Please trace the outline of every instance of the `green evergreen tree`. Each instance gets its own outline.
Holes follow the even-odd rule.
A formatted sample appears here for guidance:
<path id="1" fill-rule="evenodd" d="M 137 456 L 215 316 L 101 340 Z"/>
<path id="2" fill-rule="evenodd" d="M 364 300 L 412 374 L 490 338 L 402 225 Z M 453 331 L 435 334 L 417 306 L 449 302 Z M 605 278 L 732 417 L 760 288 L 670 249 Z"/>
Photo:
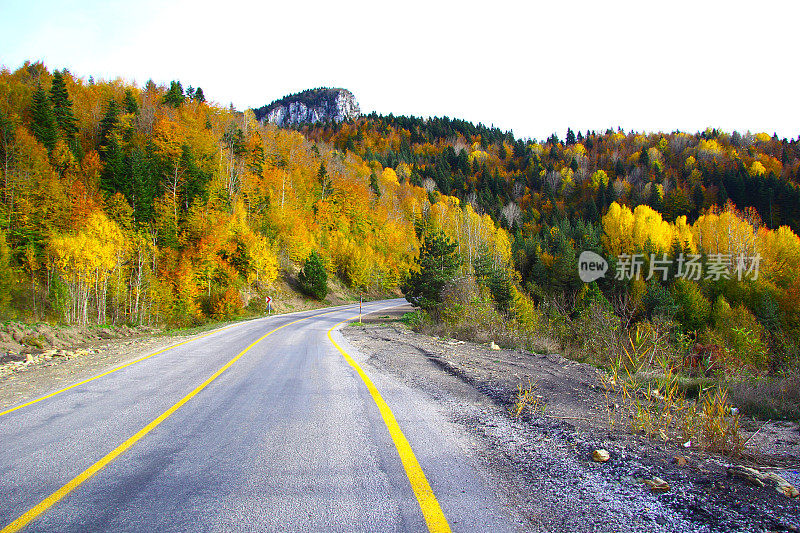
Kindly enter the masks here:
<path id="1" fill-rule="evenodd" d="M 513 280 L 509 270 L 502 268 L 493 268 L 488 279 L 488 287 L 497 310 L 503 313 L 508 313 L 510 309 L 513 299 L 513 294 L 512 290 L 513 284 Z"/>
<path id="2" fill-rule="evenodd" d="M 326 195 L 326 192 L 329 193 L 332 186 L 332 181 L 329 175 L 325 166 L 324 162 L 321 162 L 317 173 L 317 177 L 321 187 L 322 194 L 321 199 L 324 200 Z"/>
<path id="3" fill-rule="evenodd" d="M 54 71 L 50 92 L 50 99 L 53 105 L 54 117 L 63 137 L 69 145 L 74 138 L 78 130 L 72 107 L 72 101 L 70 100 L 62 72 Z"/>
<path id="4" fill-rule="evenodd" d="M 126 112 L 130 114 L 138 114 L 139 108 L 138 103 L 131 90 L 127 89 L 125 92 L 125 94 L 123 102 L 123 106 Z"/>
<path id="5" fill-rule="evenodd" d="M 180 106 L 184 101 L 185 97 L 181 83 L 178 81 L 171 81 L 170 88 L 161 101 L 165 104 L 176 108 Z"/>
<path id="6" fill-rule="evenodd" d="M 571 160 L 570 164 L 570 168 L 573 172 L 577 172 L 579 168 L 576 158 L 573 157 Z"/>
<path id="7" fill-rule="evenodd" d="M 153 200 L 157 193 L 157 175 L 155 171 L 152 155 L 153 148 L 150 144 L 145 151 L 138 147 L 131 152 L 130 156 L 126 158 L 127 178 L 126 182 L 130 185 L 125 194 L 134 210 L 134 219 L 137 224 L 143 224 L 152 220 L 154 212 Z"/>
<path id="8" fill-rule="evenodd" d="M 102 157 L 102 147 L 108 144 L 119 121 L 119 109 L 116 101 L 112 98 L 108 103 L 106 111 L 100 123 L 100 137 L 99 146 L 101 149 L 101 159 Z"/>
<path id="9" fill-rule="evenodd" d="M 640 152 L 640 157 L 639 161 L 640 165 L 646 169 L 649 168 L 650 164 L 650 160 L 649 155 L 647 148 L 648 147 L 642 147 L 641 151 Z"/>
<path id="10" fill-rule="evenodd" d="M 703 207 L 704 199 L 704 194 L 702 186 L 700 184 L 696 184 L 692 190 L 692 200 L 694 204 L 694 212 L 698 215 Z"/>
<path id="11" fill-rule="evenodd" d="M 427 231 L 424 235 L 419 257 L 416 261 L 417 270 L 410 273 L 402 287 L 403 294 L 409 302 L 418 307 L 428 310 L 436 308 L 441 302 L 441 292 L 445 285 L 453 279 L 461 262 L 456 252 L 457 244 L 448 238 L 440 229 L 436 231 Z"/>
<path id="12" fill-rule="evenodd" d="M 303 292 L 320 300 L 324 299 L 328 292 L 327 281 L 327 273 L 320 257 L 315 250 L 314 250 L 304 262 L 304 264 L 298 276 L 300 287 Z"/>
<path id="13" fill-rule="evenodd" d="M 486 286 L 493 270 L 493 263 L 491 255 L 488 249 L 482 247 L 473 261 L 473 270 L 476 281 L 480 284 Z"/>
<path id="14" fill-rule="evenodd" d="M 646 287 L 646 291 L 642 302 L 649 317 L 661 315 L 672 316 L 677 312 L 677 307 L 674 299 L 668 289 L 658 281 L 654 279 L 647 283 Z"/>
<path id="15" fill-rule="evenodd" d="M 101 160 L 104 164 L 103 170 L 101 174 L 101 188 L 110 193 L 120 192 L 124 194 L 127 190 L 125 181 L 126 177 L 124 155 L 119 142 L 118 133 L 115 131 L 119 120 L 119 112 L 118 105 L 115 100 L 111 98 L 104 116 L 100 123 L 100 138 L 99 151 Z"/>
<path id="16" fill-rule="evenodd" d="M 51 152 L 54 148 L 58 137 L 57 130 L 57 125 L 54 112 L 50 101 L 45 91 L 39 84 L 33 94 L 31 105 L 31 119 L 32 117 L 31 129 L 36 139 L 40 142 Z"/>
<path id="17" fill-rule="evenodd" d="M 381 194 L 381 193 L 378 180 L 376 175 L 373 171 L 370 176 L 370 186 L 377 197 L 380 198 Z"/>
<path id="18" fill-rule="evenodd" d="M 195 91 L 193 98 L 196 101 L 202 103 L 206 101 L 202 88 L 198 87 Z"/>

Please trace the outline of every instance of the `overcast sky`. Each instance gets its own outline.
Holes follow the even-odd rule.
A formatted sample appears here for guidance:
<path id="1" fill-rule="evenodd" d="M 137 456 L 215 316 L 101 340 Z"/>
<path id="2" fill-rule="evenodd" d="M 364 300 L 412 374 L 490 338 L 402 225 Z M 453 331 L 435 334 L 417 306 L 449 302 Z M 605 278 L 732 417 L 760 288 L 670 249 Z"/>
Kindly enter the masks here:
<path id="1" fill-rule="evenodd" d="M 710 127 L 768 132 L 795 139 L 800 133 L 798 38 L 800 34 L 800 3 L 795 1 L 666 1 L 508 2 L 502 0 L 445 2 L 427 1 L 383 2 L 244 2 L 239 0 L 199 1 L 84 1 L 0 0 L 0 64 L 14 70 L 26 60 L 42 60 L 50 69 L 65 67 L 78 76 L 108 79 L 120 77 L 143 85 L 150 77 L 158 83 L 180 80 L 184 87 L 201 85 L 208 99 L 240 109 L 261 106 L 288 93 L 319 86 L 346 87 L 354 93 L 364 112 L 457 117 L 513 130 L 518 136 L 543 139 L 555 131 L 563 139 L 566 128 L 603 130 L 621 125 L 626 131 L 696 131 Z"/>

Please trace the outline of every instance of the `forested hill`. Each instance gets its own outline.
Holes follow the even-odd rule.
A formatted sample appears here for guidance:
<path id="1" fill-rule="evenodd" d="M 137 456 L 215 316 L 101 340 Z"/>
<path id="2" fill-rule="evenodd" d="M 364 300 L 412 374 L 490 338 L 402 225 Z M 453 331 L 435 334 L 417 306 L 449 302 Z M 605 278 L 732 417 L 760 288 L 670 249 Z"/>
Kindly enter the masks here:
<path id="1" fill-rule="evenodd" d="M 406 181 L 400 183 L 394 170 L 321 142 L 310 141 L 297 132 L 258 122 L 251 109 L 243 113 L 208 102 L 202 90 L 173 81 L 168 87 L 149 82 L 143 87 L 118 81 L 96 81 L 29 62 L 15 71 L 0 71 L 0 318 L 44 319 L 74 323 L 128 323 L 189 324 L 263 311 L 265 296 L 294 279 L 300 266 L 312 256 L 321 260 L 326 271 L 355 292 L 394 294 L 418 253 L 419 241 L 414 224 L 422 217 L 434 217 L 438 227 L 460 242 L 459 250 L 468 258 L 480 247 L 490 251 L 498 264 L 510 260 L 510 242 L 505 232 L 454 198 L 441 197 L 433 207 L 426 191 Z"/>
<path id="2" fill-rule="evenodd" d="M 479 310 L 494 330 L 508 323 L 515 332 L 589 341 L 635 327 L 667 328 L 676 346 L 690 339 L 716 347 L 740 364 L 775 370 L 798 360 L 800 349 L 800 211 L 798 143 L 762 133 L 719 132 L 685 133 L 567 132 L 563 141 L 555 135 L 542 142 L 518 139 L 500 130 L 457 120 L 369 115 L 355 119 L 282 128 L 257 118 L 252 110 L 241 112 L 209 102 L 203 92 L 175 81 L 165 86 L 88 79 L 29 63 L 14 71 L 0 71 L 0 318 L 87 323 L 189 324 L 264 311 L 264 297 L 314 277 L 313 297 L 323 298 L 328 274 L 355 292 L 387 294 L 401 289 L 441 319 L 474 324 L 480 317 L 464 310 Z M 608 275 L 589 285 L 579 277 L 578 258 L 583 250 L 608 258 Z M 639 267 L 619 268 L 624 255 L 640 257 Z M 688 256 L 696 259 L 692 277 L 685 272 Z M 604 324 L 601 334 L 587 334 L 592 324 Z M 312 277 L 297 273 L 308 264 Z"/>
<path id="3" fill-rule="evenodd" d="M 764 133 L 723 132 L 712 128 L 700 133 L 636 133 L 617 130 L 574 132 L 568 128 L 562 140 L 555 134 L 541 142 L 517 139 L 511 133 L 455 119 L 372 115 L 348 123 L 305 126 L 300 130 L 311 140 L 328 142 L 339 149 L 353 151 L 368 161 L 373 160 L 397 170 L 398 175 L 414 183 L 473 203 L 506 225 L 551 223 L 558 217 L 580 218 L 596 223 L 614 200 L 634 207 L 643 203 L 662 213 L 669 221 L 685 214 L 691 222 L 713 205 L 724 206 L 728 199 L 741 209 L 754 206 L 764 223 L 772 229 L 784 224 L 800 231 L 800 143 Z"/>

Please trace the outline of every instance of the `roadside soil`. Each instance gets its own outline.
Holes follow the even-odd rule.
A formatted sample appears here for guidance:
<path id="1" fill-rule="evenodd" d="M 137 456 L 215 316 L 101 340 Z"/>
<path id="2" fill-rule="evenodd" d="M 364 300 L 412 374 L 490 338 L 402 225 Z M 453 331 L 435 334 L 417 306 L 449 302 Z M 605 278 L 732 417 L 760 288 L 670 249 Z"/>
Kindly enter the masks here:
<path id="1" fill-rule="evenodd" d="M 512 509 L 526 519 L 531 531 L 800 531 L 800 499 L 786 497 L 770 484 L 761 487 L 728 473 L 729 466 L 755 466 L 763 473 L 775 472 L 796 487 L 800 486 L 800 431 L 794 422 L 743 422 L 745 440 L 750 437 L 744 456 L 734 459 L 687 448 L 680 443 L 656 441 L 629 432 L 618 424 L 609 426 L 605 399 L 596 368 L 565 359 L 557 354 L 534 354 L 517 350 L 492 350 L 489 346 L 421 335 L 410 330 L 398 320 L 410 307 L 400 307 L 363 317 L 364 326 L 349 326 L 342 330 L 348 341 L 369 359 L 367 364 L 431 395 L 447 418 L 468 433 L 480 468 L 493 481 Z M 545 409 L 516 418 L 513 412 L 520 384 L 536 383 L 534 390 Z M 667 492 L 655 492 L 644 482 L 658 477 L 669 484 Z M 611 459 L 603 464 L 592 460 L 593 450 L 607 449 Z"/>
<path id="2" fill-rule="evenodd" d="M 53 327 L 43 324 L 30 326 L 18 323 L 8 323 L 0 326 L 0 411 L 39 397 L 179 342 L 190 339 L 194 334 L 158 334 L 157 330 L 145 327 L 129 328 L 125 326 L 108 328 Z"/>
<path id="3" fill-rule="evenodd" d="M 420 335 L 409 330 L 398 319 L 411 308 L 402 307 L 363 316 L 364 326 L 342 328 L 347 340 L 369 358 L 367 365 L 391 374 L 434 398 L 444 414 L 469 436 L 477 467 L 493 482 L 511 508 L 526 519 L 528 531 L 800 531 L 800 500 L 785 497 L 770 486 L 758 487 L 741 478 L 728 476 L 727 468 L 732 465 L 757 466 L 760 470 L 777 472 L 796 487 L 800 485 L 800 434 L 794 422 L 746 423 L 745 438 L 749 437 L 747 458 L 732 459 L 684 448 L 678 443 L 656 442 L 608 425 L 605 399 L 595 369 L 552 354 L 544 355 L 512 350 L 492 350 L 488 346 Z M 162 335 L 147 328 L 56 328 L 9 323 L 0 326 L 0 411 L 40 396 L 192 337 L 193 333 Z M 512 412 L 519 385 L 530 381 L 536 383 L 535 392 L 545 406 L 543 411 L 517 418 Z M 670 484 L 669 492 L 654 493 L 642 480 L 658 477 Z M 591 461 L 592 451 L 601 448 L 609 451 L 611 459 L 604 464 Z M 677 464 L 675 457 L 686 458 L 686 465 Z"/>

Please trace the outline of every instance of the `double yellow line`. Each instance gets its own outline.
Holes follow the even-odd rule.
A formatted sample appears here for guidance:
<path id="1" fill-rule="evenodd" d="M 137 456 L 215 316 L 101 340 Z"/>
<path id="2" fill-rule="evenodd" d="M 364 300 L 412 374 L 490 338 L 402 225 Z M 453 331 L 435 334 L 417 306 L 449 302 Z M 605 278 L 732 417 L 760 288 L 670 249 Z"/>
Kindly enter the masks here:
<path id="1" fill-rule="evenodd" d="M 328 337 L 332 343 L 359 375 L 367 387 L 380 412 L 394 443 L 429 530 L 433 532 L 449 532 L 450 528 L 424 473 L 415 456 L 408 441 L 402 432 L 392 412 L 373 383 L 360 366 L 342 348 L 333 338 L 331 332 L 347 320 L 337 324 L 328 330 Z M 260 342 L 279 330 L 302 321 L 339 311 L 338 309 L 289 322 L 270 331 L 253 342 L 201 384 L 163 413 L 117 447 L 0 531 L 0 533 L 10 533 L 19 531 L 130 448 L 204 389 Z M 43 400 L 171 349 L 212 334 L 213 332 L 172 346 L 131 362 L 89 379 L 75 384 L 38 399 L 0 413 L 2 415 Z"/>

